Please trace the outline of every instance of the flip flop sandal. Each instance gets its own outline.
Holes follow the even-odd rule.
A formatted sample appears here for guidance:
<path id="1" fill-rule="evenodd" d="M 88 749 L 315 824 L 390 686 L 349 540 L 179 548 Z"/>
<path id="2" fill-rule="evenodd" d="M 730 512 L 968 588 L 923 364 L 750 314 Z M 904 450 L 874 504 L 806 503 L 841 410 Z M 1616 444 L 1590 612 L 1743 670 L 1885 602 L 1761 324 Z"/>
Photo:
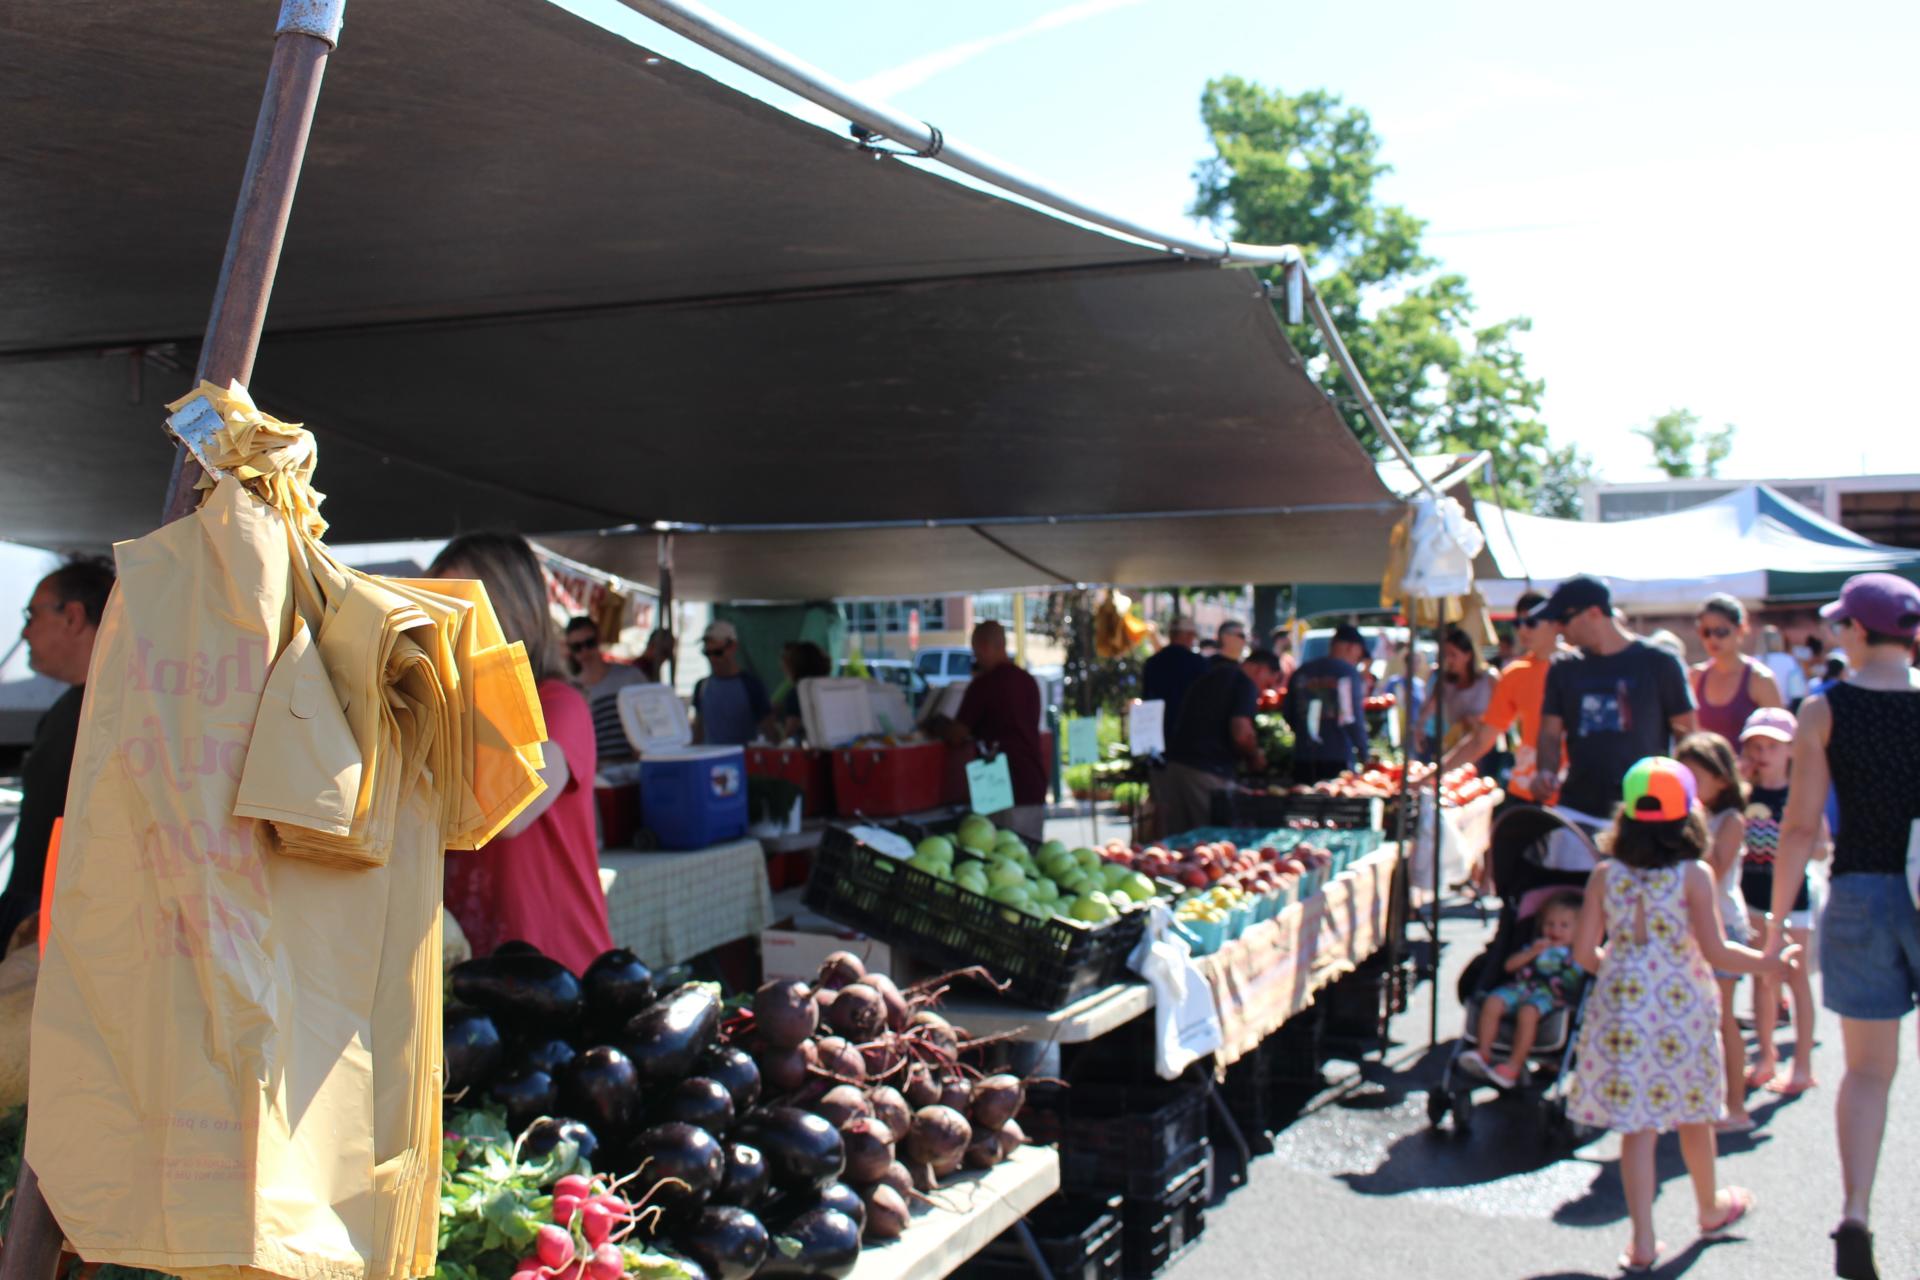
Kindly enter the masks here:
<path id="1" fill-rule="evenodd" d="M 1724 1235 L 1754 1210 L 1756 1203 L 1755 1195 L 1748 1189 L 1741 1187 L 1727 1187 L 1726 1191 L 1730 1205 L 1721 1220 L 1716 1224 L 1700 1223 L 1700 1234 L 1702 1238 L 1714 1238 Z"/>
<path id="2" fill-rule="evenodd" d="M 1652 1256 L 1643 1261 L 1634 1260 L 1631 1251 L 1621 1254 L 1615 1262 L 1619 1271 L 1624 1274 L 1646 1274 L 1652 1272 L 1659 1265 L 1666 1248 L 1665 1242 L 1657 1242 Z"/>
<path id="3" fill-rule="evenodd" d="M 1720 1135 L 1733 1135 L 1742 1134 L 1754 1131 L 1757 1127 L 1757 1123 L 1750 1115 L 1741 1119 L 1728 1118 L 1715 1122 L 1714 1127 L 1716 1133 Z"/>
<path id="4" fill-rule="evenodd" d="M 1763 1086 L 1766 1090 L 1782 1097 L 1793 1097 L 1804 1093 L 1811 1089 L 1818 1087 L 1819 1082 L 1815 1079 L 1798 1082 L 1777 1077 Z"/>
<path id="5" fill-rule="evenodd" d="M 1777 1067 L 1763 1070 L 1757 1066 L 1748 1070 L 1745 1076 L 1746 1088 L 1750 1091 L 1766 1087 L 1777 1077 L 1778 1071 Z"/>

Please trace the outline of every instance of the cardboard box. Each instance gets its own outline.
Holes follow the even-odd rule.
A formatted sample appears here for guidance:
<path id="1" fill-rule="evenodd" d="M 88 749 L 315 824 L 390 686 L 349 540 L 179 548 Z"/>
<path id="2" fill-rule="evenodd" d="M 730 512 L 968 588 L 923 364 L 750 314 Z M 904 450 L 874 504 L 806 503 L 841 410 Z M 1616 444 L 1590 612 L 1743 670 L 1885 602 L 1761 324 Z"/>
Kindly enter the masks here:
<path id="1" fill-rule="evenodd" d="M 769 981 L 777 979 L 811 981 L 829 955 L 844 950 L 860 957 L 868 968 L 890 973 L 893 968 L 892 952 L 888 946 L 854 930 L 840 928 L 818 916 L 808 915 L 803 917 L 788 917 L 763 930 L 761 936 L 763 979 Z"/>

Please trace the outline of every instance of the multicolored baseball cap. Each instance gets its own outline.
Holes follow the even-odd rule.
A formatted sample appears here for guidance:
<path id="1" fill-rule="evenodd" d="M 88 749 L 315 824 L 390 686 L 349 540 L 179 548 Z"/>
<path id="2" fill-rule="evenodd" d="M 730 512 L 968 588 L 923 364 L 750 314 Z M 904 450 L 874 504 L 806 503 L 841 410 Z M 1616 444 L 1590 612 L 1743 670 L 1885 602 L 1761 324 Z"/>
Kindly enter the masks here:
<path id="1" fill-rule="evenodd" d="M 1692 772 L 1678 761 L 1667 757 L 1646 757 L 1634 764 L 1626 774 L 1623 786 L 1623 816 L 1632 820 L 1654 822 L 1670 822 L 1683 820 L 1689 815 L 1697 798 L 1697 785 Z"/>

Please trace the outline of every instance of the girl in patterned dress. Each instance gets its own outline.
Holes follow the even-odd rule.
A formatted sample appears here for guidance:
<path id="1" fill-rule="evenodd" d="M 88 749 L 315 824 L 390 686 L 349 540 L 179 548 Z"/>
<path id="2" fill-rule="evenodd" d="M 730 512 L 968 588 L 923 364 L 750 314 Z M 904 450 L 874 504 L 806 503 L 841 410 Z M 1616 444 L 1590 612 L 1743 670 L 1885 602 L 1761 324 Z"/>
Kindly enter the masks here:
<path id="1" fill-rule="evenodd" d="M 1696 1198 L 1701 1235 L 1724 1233 L 1753 1208 L 1754 1198 L 1744 1187 L 1717 1187 L 1714 1125 L 1723 1115 L 1725 1100 L 1715 969 L 1786 974 L 1794 952 L 1774 958 L 1726 939 L 1714 874 L 1701 859 L 1710 844 L 1691 771 L 1671 758 L 1651 757 L 1636 763 L 1624 779 L 1624 802 L 1609 841 L 1610 855 L 1591 875 L 1574 944 L 1575 960 L 1597 977 L 1585 1008 L 1569 1111 L 1577 1122 L 1621 1133 L 1621 1173 L 1632 1225 L 1632 1243 L 1619 1260 L 1622 1270 L 1642 1273 L 1654 1267 L 1662 1248 L 1654 1234 L 1655 1154 L 1658 1134 L 1676 1129 Z"/>

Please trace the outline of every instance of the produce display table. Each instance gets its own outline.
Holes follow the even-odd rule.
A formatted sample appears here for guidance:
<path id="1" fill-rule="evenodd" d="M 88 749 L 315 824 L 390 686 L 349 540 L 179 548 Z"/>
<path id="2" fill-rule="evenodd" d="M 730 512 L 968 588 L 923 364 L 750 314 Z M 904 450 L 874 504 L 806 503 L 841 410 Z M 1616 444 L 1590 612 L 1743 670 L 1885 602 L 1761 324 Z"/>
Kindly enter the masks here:
<path id="1" fill-rule="evenodd" d="M 1286 908 L 1272 919 L 1253 926 L 1198 963 L 1211 986 L 1224 1038 L 1214 1057 L 1217 1065 L 1224 1068 L 1252 1051 L 1267 1037 L 1312 1003 L 1315 993 L 1370 958 L 1386 940 L 1390 913 L 1392 877 L 1399 858 L 1398 846 L 1388 844 L 1353 864 L 1316 894 Z"/>
<path id="2" fill-rule="evenodd" d="M 941 1014 L 974 1037 L 1009 1035 L 1019 1040 L 1046 1043 L 1077 1044 L 1100 1038 L 1153 1008 L 1153 993 L 1143 982 L 1131 981 L 1114 984 L 1093 992 L 1061 1008 L 1051 1011 L 1027 1008 L 992 998 L 945 997 L 940 1006 Z"/>
<path id="3" fill-rule="evenodd" d="M 741 938 L 756 937 L 774 919 L 765 856 L 758 840 L 742 839 L 691 852 L 641 852 L 609 849 L 601 854 L 600 878 L 607 900 L 610 928 L 614 944 L 630 949 L 655 968 L 679 963 Z"/>
<path id="4" fill-rule="evenodd" d="M 1060 1159 L 1052 1148 L 1027 1146 L 991 1170 L 967 1172 L 941 1184 L 930 1196 L 937 1208 L 916 1208 L 911 1226 L 895 1241 L 863 1247 L 850 1280 L 933 1280 L 950 1274 L 999 1235 L 1020 1224 L 1024 1216 L 1060 1187 Z"/>

